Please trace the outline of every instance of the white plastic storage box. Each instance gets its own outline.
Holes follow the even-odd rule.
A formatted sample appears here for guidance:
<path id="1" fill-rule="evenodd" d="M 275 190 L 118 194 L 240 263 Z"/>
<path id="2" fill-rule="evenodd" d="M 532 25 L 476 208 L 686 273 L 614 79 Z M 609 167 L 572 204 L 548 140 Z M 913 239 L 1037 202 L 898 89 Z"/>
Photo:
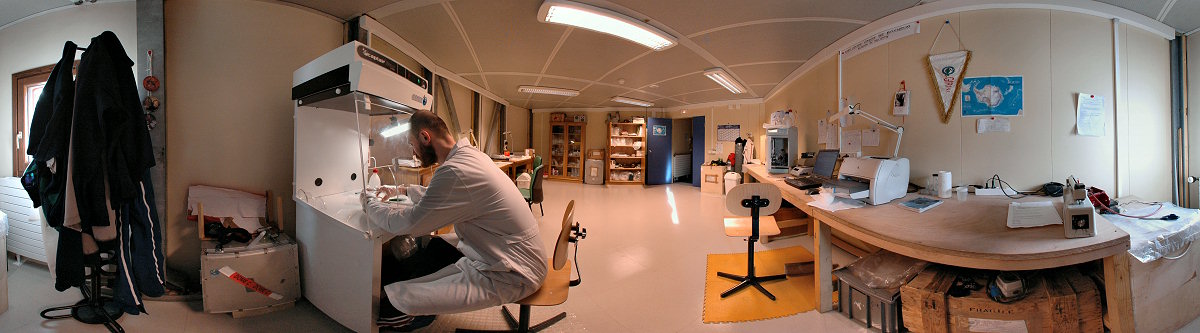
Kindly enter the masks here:
<path id="1" fill-rule="evenodd" d="M 253 246 L 239 246 L 245 244 L 234 242 L 230 243 L 222 250 L 216 250 L 216 241 L 202 241 L 203 248 L 201 273 L 204 311 L 210 313 L 225 313 L 261 309 L 289 304 L 301 297 L 297 244 L 284 234 L 280 234 L 277 242 L 263 240 L 264 244 Z M 253 289 L 238 281 L 239 276 L 252 281 L 263 288 L 258 290 Z"/>
<path id="2" fill-rule="evenodd" d="M 584 182 L 587 184 L 592 184 L 599 185 L 604 183 L 605 167 L 603 160 L 595 159 L 588 159 L 585 163 L 585 169 Z"/>

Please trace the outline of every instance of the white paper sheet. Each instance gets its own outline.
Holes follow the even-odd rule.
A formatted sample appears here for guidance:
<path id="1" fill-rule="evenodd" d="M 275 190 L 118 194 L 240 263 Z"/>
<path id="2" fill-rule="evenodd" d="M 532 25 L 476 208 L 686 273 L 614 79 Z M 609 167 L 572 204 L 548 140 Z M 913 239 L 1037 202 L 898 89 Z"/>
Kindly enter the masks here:
<path id="1" fill-rule="evenodd" d="M 862 130 L 843 130 L 843 142 L 842 153 L 852 153 L 861 151 L 862 143 Z"/>
<path id="2" fill-rule="evenodd" d="M 1076 129 L 1078 134 L 1082 136 L 1103 136 L 1105 131 L 1105 123 L 1104 96 L 1083 93 L 1079 93 L 1077 101 L 1077 118 Z"/>
<path id="3" fill-rule="evenodd" d="M 825 203 L 826 199 L 822 200 L 821 196 L 826 195 L 832 196 L 834 195 L 823 192 L 820 194 L 813 196 L 814 200 L 808 203 L 809 206 L 832 212 L 848 209 L 860 208 L 865 206 L 865 203 L 859 200 L 834 197 L 832 199 L 829 203 Z"/>
<path id="4" fill-rule="evenodd" d="M 1037 202 L 1016 202 L 1010 203 L 1007 218 L 1007 227 L 1012 228 L 1038 227 L 1047 225 L 1062 224 L 1061 216 L 1052 201 L 1039 201 Z"/>
<path id="5" fill-rule="evenodd" d="M 979 118 L 977 121 L 977 132 L 981 134 L 989 132 L 1011 132 L 1011 123 L 1009 119 L 1001 117 L 999 118 L 991 117 L 989 118 Z"/>
<path id="6" fill-rule="evenodd" d="M 827 124 L 825 119 L 818 119 L 817 122 L 818 135 L 817 142 L 818 144 L 827 143 L 827 133 L 829 129 L 827 128 Z"/>
<path id="7" fill-rule="evenodd" d="M 880 134 L 878 128 L 873 128 L 875 129 L 862 130 L 862 146 L 872 147 L 879 146 L 880 140 Z"/>

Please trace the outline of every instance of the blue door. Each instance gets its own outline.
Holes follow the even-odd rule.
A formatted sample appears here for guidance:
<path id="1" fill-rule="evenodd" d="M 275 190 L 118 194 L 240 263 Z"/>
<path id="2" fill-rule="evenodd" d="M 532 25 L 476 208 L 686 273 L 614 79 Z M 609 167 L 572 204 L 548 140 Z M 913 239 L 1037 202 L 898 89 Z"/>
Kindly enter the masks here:
<path id="1" fill-rule="evenodd" d="M 672 160 L 672 134 L 671 130 L 672 126 L 672 120 L 667 118 L 650 118 L 647 122 L 648 135 L 647 140 L 646 167 L 647 167 L 645 184 L 650 185 L 670 184 L 672 181 L 672 168 L 671 164 Z"/>
<path id="2" fill-rule="evenodd" d="M 701 187 L 701 165 L 703 164 L 705 155 L 705 124 L 703 116 L 692 117 L 692 142 L 691 173 L 692 185 L 696 187 Z"/>

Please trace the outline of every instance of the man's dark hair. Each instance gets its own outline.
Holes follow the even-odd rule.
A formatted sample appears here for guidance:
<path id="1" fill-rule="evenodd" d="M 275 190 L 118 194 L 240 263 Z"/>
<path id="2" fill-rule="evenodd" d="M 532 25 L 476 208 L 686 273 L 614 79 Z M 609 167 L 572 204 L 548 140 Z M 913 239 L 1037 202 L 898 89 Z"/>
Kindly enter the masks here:
<path id="1" fill-rule="evenodd" d="M 430 111 L 417 111 L 412 114 L 409 120 L 412 132 L 417 133 L 422 130 L 427 130 L 433 136 L 444 136 L 449 135 L 449 130 L 445 122 L 437 115 Z"/>

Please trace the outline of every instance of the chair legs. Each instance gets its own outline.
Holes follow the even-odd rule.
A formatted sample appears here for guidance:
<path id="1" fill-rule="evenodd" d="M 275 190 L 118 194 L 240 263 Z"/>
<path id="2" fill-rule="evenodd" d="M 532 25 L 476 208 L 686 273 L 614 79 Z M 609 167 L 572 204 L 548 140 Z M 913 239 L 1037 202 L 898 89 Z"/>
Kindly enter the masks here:
<path id="1" fill-rule="evenodd" d="M 509 330 L 487 330 L 465 329 L 460 328 L 455 331 L 457 333 L 473 333 L 496 332 L 510 332 L 527 333 L 538 332 L 566 318 L 566 313 L 562 312 L 536 325 L 530 326 L 530 318 L 531 306 L 527 305 L 520 305 L 519 318 L 514 318 L 513 314 L 508 310 L 506 306 L 501 306 L 501 311 L 506 321 L 510 328 Z"/>
<path id="2" fill-rule="evenodd" d="M 539 206 L 539 210 L 542 216 L 544 216 L 544 210 L 543 205 L 539 202 L 535 204 L 538 204 Z M 536 203 L 535 202 L 529 201 L 527 201 L 528 206 L 532 213 L 532 205 Z"/>
<path id="3" fill-rule="evenodd" d="M 763 282 L 786 279 L 786 275 L 757 276 L 755 273 L 754 258 L 754 243 L 758 241 L 755 236 L 748 239 L 747 272 L 746 276 L 722 272 L 717 273 L 718 276 L 741 282 L 739 284 L 727 290 L 721 294 L 721 298 L 725 298 L 730 295 L 747 287 L 752 286 L 771 300 L 775 301 L 776 297 L 759 284 Z"/>

